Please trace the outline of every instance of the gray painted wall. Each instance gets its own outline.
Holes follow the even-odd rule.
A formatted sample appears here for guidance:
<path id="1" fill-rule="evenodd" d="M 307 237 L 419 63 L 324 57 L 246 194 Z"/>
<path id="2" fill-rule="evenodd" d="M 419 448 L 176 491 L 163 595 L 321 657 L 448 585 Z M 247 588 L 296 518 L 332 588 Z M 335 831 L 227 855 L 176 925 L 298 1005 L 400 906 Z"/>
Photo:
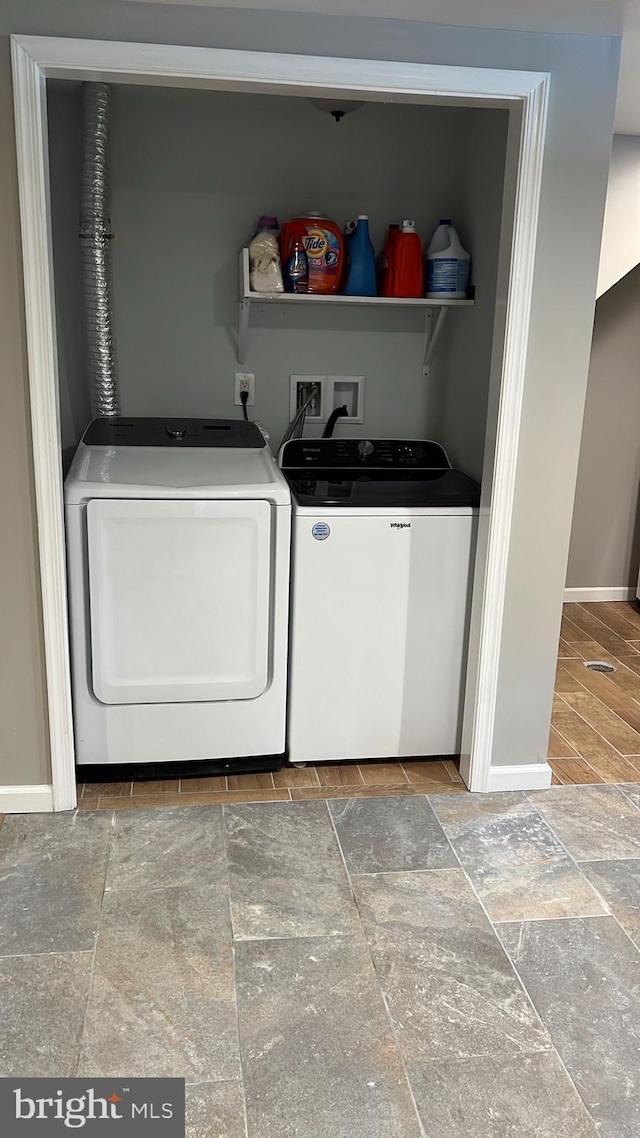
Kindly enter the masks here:
<path id="1" fill-rule="evenodd" d="M 445 439 L 451 461 L 477 478 L 482 478 L 485 444 L 485 431 L 496 304 L 496 286 L 500 248 L 508 116 L 504 113 L 497 122 L 492 115 L 476 113 L 473 121 L 467 119 L 461 138 L 463 168 L 460 183 L 459 213 L 464 222 L 460 234 L 463 244 L 473 255 L 473 275 L 476 291 L 476 306 L 472 309 L 448 315 L 445 339 L 438 352 L 446 373 L 433 376 L 433 397 L 438 406 L 436 426 L 437 437 Z M 513 204 L 509 200 L 507 226 L 512 228 Z"/>
<path id="2" fill-rule="evenodd" d="M 253 308 L 249 356 L 242 369 L 256 374 L 255 415 L 278 441 L 289 419 L 289 374 L 366 374 L 365 424 L 339 423 L 339 434 L 441 437 L 463 469 L 481 475 L 503 176 L 506 112 L 367 104 L 338 125 L 304 99 L 119 86 L 113 88 L 112 221 L 117 237 L 113 247 L 116 339 L 123 413 L 239 416 L 233 400 L 238 299 L 238 253 L 259 213 L 275 213 L 283 220 L 308 208 L 319 208 L 342 223 L 359 212 L 369 213 L 374 244 L 381 247 L 387 222 L 413 216 L 426 240 L 442 215 L 453 216 L 475 253 L 474 272 L 481 295 L 477 309 L 450 314 L 449 346 L 443 341 L 428 381 L 423 375 L 424 313 L 398 310 Z M 75 429 L 77 439 L 87 417 L 77 235 L 78 159 L 71 139 L 79 137 L 79 97 L 54 88 L 50 124 L 57 286 L 59 290 L 61 389 L 64 434 Z M 451 385 L 458 413 L 440 404 Z"/>
<path id="3" fill-rule="evenodd" d="M 79 87 L 69 91 L 65 85 L 49 84 L 48 96 L 49 153 L 57 332 L 60 416 L 64 469 L 68 468 L 78 441 L 91 415 L 87 375 L 83 307 L 81 251 L 78 237 L 82 143 L 82 110 Z"/>
<path id="4" fill-rule="evenodd" d="M 0 785 L 42 784 L 50 782 L 40 596 L 29 411 L 18 197 L 15 164 L 11 159 L 15 148 L 8 39 L 0 38 L 0 221 L 0 342 L 2 346 L 0 384 L 0 416 L 4 438 L 0 453 L 0 623 L 2 647 L 0 654 Z"/>
<path id="5" fill-rule="evenodd" d="M 619 57 L 616 44 L 569 38 L 556 41 L 552 59 L 538 56 L 540 67 L 552 66 L 551 105 L 546 137 L 545 162 L 536 249 L 536 263 L 512 524 L 509 536 L 508 570 L 503 613 L 493 754 L 496 766 L 538 761 L 546 756 L 560 622 L 587 376 Z"/>
<path id="6" fill-rule="evenodd" d="M 598 278 L 597 297 L 602 295 L 640 262 L 640 136 L 614 135 L 609 174 Z"/>
<path id="7" fill-rule="evenodd" d="M 449 27 L 379 19 L 333 18 L 258 11 L 253 12 L 165 6 L 161 8 L 101 0 L 3 0 L 0 31 L 135 40 L 390 59 L 467 66 L 549 71 L 552 93 L 545 149 L 545 165 L 536 256 L 536 272 L 526 366 L 523 431 L 520 441 L 503 619 L 497 642 L 499 692 L 492 759 L 496 764 L 531 763 L 542 759 L 546 751 L 562 594 L 565 581 L 572 510 L 587 375 L 599 252 L 613 124 L 620 46 L 618 37 L 530 34 Z M 12 575 L 7 601 L 27 591 L 32 612 L 38 608 L 34 549 L 25 547 L 16 582 Z M 20 282 L 14 262 L 0 270 L 11 305 L 19 302 Z M 43 757 L 40 746 L 25 759 L 23 781 L 40 781 Z M 0 526 L 13 516 L 14 480 L 0 496 Z M 20 629 L 34 657 L 42 661 L 42 639 L 38 627 Z M 1 167 L 13 178 L 13 138 L 5 135 Z M 3 219 L 15 249 L 19 230 L 14 207 Z M 7 640 L 0 680 L 12 666 L 11 658 L 19 633 Z M 24 401 L 26 376 L 22 367 L 14 374 Z M 18 470 L 27 483 L 31 477 L 26 453 Z M 38 715 L 37 697 L 28 701 L 33 716 Z M 2 767 L 0 781 L 5 782 L 14 770 Z"/>
<path id="8" fill-rule="evenodd" d="M 599 299 L 596 310 L 567 577 L 567 587 L 611 587 L 636 586 L 640 561 L 640 521 L 638 512 L 640 475 L 640 267 L 637 267 Z"/>

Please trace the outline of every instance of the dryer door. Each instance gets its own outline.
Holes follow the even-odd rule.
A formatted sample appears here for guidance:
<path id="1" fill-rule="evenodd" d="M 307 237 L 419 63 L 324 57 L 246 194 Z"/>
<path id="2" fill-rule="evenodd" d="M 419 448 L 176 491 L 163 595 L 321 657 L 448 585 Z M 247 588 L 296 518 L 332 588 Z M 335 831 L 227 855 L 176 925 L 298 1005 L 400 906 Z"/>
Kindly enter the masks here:
<path id="1" fill-rule="evenodd" d="M 105 704 L 207 701 L 256 698 L 264 691 L 268 678 L 270 626 L 271 506 L 265 501 L 187 501 L 94 499 L 87 504 L 87 527 L 93 692 Z"/>

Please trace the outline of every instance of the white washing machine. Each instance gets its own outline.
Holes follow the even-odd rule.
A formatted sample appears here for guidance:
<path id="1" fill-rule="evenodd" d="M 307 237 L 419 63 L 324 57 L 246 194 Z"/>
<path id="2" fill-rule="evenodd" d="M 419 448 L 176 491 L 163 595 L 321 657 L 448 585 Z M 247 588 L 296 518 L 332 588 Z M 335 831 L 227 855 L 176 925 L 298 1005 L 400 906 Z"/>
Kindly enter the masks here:
<path id="1" fill-rule="evenodd" d="M 94 419 L 83 436 L 65 483 L 70 623 L 76 755 L 80 767 L 126 766 L 130 778 L 139 763 L 147 773 L 164 774 L 163 764 L 216 760 L 212 769 L 241 769 L 243 759 L 264 758 L 259 766 L 279 765 L 285 746 L 286 689 L 291 510 L 289 489 L 260 431 L 253 423 L 232 420 Z"/>
<path id="2" fill-rule="evenodd" d="M 434 442 L 402 440 L 300 439 L 287 442 L 280 460 L 293 494 L 292 608 L 288 734 L 289 759 L 296 763 L 459 754 L 471 583 L 480 489 L 476 482 L 451 468 L 443 448 Z"/>

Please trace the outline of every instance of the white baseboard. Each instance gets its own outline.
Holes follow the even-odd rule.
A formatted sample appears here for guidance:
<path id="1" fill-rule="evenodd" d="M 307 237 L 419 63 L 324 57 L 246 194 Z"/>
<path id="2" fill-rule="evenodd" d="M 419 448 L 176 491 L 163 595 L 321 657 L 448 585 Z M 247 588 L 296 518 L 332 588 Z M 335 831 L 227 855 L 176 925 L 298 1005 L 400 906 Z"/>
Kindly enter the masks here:
<path id="1" fill-rule="evenodd" d="M 51 812 L 53 808 L 53 797 L 51 785 L 41 784 L 43 785 L 24 785 L 0 786 L 0 814 L 41 812 Z"/>
<path id="2" fill-rule="evenodd" d="M 552 770 L 547 762 L 520 765 L 494 766 L 490 768 L 487 791 L 530 790 L 545 789 L 551 786 Z"/>
<path id="3" fill-rule="evenodd" d="M 635 587 L 580 587 L 578 588 L 565 588 L 564 603 L 573 603 L 608 601 L 630 601 L 634 599 L 636 594 Z"/>

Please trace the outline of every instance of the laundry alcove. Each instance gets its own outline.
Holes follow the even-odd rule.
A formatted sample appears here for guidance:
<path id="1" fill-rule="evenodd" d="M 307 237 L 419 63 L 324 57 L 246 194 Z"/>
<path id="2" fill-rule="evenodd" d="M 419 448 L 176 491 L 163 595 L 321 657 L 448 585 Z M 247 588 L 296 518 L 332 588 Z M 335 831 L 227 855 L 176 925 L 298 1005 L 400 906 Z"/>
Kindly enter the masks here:
<path id="1" fill-rule="evenodd" d="M 360 213 L 369 214 L 375 249 L 381 248 L 388 223 L 413 217 L 425 244 L 441 216 L 452 217 L 473 258 L 474 307 L 450 313 L 427 377 L 423 373 L 425 310 L 327 306 L 252 305 L 248 356 L 241 369 L 255 374 L 255 405 L 250 409 L 277 445 L 290 417 L 290 375 L 366 376 L 365 418 L 361 424 L 339 423 L 339 433 L 348 436 L 435 437 L 444 444 L 454 465 L 481 478 L 493 334 L 508 120 L 506 109 L 366 103 L 338 122 L 304 97 L 118 85 L 112 87 L 112 148 L 111 175 L 114 303 L 117 359 L 123 412 L 128 415 L 239 416 L 234 400 L 234 374 L 237 370 L 238 256 L 260 214 L 275 214 L 282 221 L 312 207 L 343 224 Z M 78 228 L 82 126 L 81 85 L 53 81 L 48 91 L 54 266 L 56 284 L 63 450 L 70 456 L 88 419 Z M 308 434 L 320 433 L 321 427 L 308 422 Z"/>
<path id="2" fill-rule="evenodd" d="M 506 161 L 508 111 L 499 109 L 362 102 L 336 123 L 328 104 L 301 97 L 116 85 L 111 90 L 110 184 L 115 350 L 123 415 L 239 419 L 234 379 L 239 363 L 253 376 L 255 401 L 250 411 L 270 435 L 274 451 L 289 421 L 292 377 L 351 376 L 359 386 L 360 415 L 338 421 L 335 435 L 346 438 L 437 439 L 459 471 L 482 478 Z M 92 512 L 111 509 L 109 501 L 88 503 L 89 584 L 78 574 L 77 552 L 69 555 L 77 744 L 79 762 L 139 761 L 142 754 L 167 761 L 173 753 L 172 732 L 179 717 L 195 758 L 204 752 L 189 727 L 204 708 L 176 707 L 170 718 L 164 691 L 191 691 L 195 683 L 178 682 L 181 636 L 191 645 L 193 620 L 162 591 L 164 620 L 179 622 L 166 644 L 156 623 L 152 574 L 140 577 L 141 595 L 134 595 L 128 556 L 108 554 L 109 569 L 93 565 Z M 473 255 L 473 284 L 468 306 L 443 311 L 449 319 L 425 368 L 425 334 L 434 311 L 397 302 L 335 303 L 316 296 L 306 305 L 253 298 L 245 345 L 236 334 L 239 290 L 246 295 L 246 279 L 238 279 L 238 255 L 261 214 L 285 219 L 305 213 L 305 205 L 337 220 L 340 226 L 360 214 L 368 215 L 375 248 L 381 249 L 389 223 L 412 217 L 425 245 L 441 216 L 451 217 Z M 364 659 L 354 666 L 365 688 L 380 687 L 378 730 L 373 710 L 356 713 L 335 744 L 315 742 L 308 755 L 368 755 L 442 753 L 459 752 L 475 537 L 467 539 L 441 581 L 440 560 L 414 584 L 397 584 L 407 603 L 381 622 L 381 595 L 371 614 L 371 653 L 382 653 L 367 679 Z M 49 82 L 49 140 L 63 455 L 71 457 L 88 422 L 86 329 L 81 297 L 82 250 L 78 232 L 83 128 L 82 84 Z M 313 722 L 314 697 L 300 707 L 299 601 L 292 600 L 289 723 Z M 204 643 L 186 672 L 206 662 L 207 626 L 234 640 L 233 627 L 209 610 L 205 573 L 199 610 Z M 342 680 L 314 679 L 335 708 L 360 705 L 365 691 L 349 683 L 349 668 Z M 92 685 L 84 694 L 84 657 L 76 642 L 85 604 L 91 607 Z M 256 707 L 239 695 L 236 747 Z M 146 727 L 135 706 L 104 711 L 98 704 L 158 704 Z M 67 542 L 77 547 L 77 507 L 67 505 Z M 140 528 L 150 529 L 149 503 L 132 503 Z M 242 592 L 227 590 L 227 602 L 240 620 Z M 345 621 L 329 632 L 336 609 L 333 603 L 322 621 L 332 639 Z M 364 718 L 372 724 L 358 748 L 355 724 Z M 177 551 L 163 548 L 153 557 L 174 566 Z M 363 561 L 361 587 L 371 589 L 373 567 Z M 266 635 L 271 625 L 267 595 L 260 600 Z M 323 428 L 309 416 L 305 432 L 312 438 Z M 112 573 L 124 573 L 117 599 L 113 597 Z M 356 639 L 365 643 L 370 633 L 366 617 Z M 123 530 L 118 540 L 131 541 L 131 517 Z M 117 676 L 104 696 L 105 672 Z M 452 604 L 459 616 L 438 619 Z M 383 693 L 397 690 L 397 699 L 386 704 Z M 434 727 L 416 730 L 427 715 Z M 413 559 L 421 537 L 412 533 Z M 435 706 L 425 710 L 422 689 Z M 300 757 L 290 734 L 290 756 Z M 393 643 L 397 662 L 386 664 Z"/>
<path id="3" fill-rule="evenodd" d="M 23 229 L 25 236 L 25 276 L 31 351 L 39 353 L 32 371 L 32 405 L 34 409 L 34 438 L 42 440 L 43 425 L 58 420 L 58 397 L 51 383 L 56 371 L 49 318 L 52 312 L 54 278 L 49 276 L 46 243 L 41 240 L 49 225 L 49 204 L 46 181 L 47 165 L 43 162 L 41 146 L 47 147 L 44 131 L 43 104 L 32 96 L 45 74 L 52 79 L 74 80 L 81 76 L 111 79 L 114 85 L 127 87 L 126 81 L 140 65 L 146 76 L 140 86 L 164 88 L 164 75 L 171 75 L 170 86 L 181 87 L 180 68 L 185 66 L 191 77 L 183 87 L 225 88 L 225 97 L 230 93 L 270 98 L 287 88 L 294 89 L 299 103 L 306 103 L 306 94 L 325 94 L 331 90 L 361 94 L 366 104 L 395 104 L 389 109 L 400 111 L 405 103 L 410 114 L 446 110 L 462 115 L 468 112 L 502 119 L 502 126 L 493 137 L 493 146 L 502 131 L 497 148 L 502 160 L 499 196 L 506 185 L 506 195 L 501 212 L 499 201 L 496 205 L 494 235 L 500 230 L 500 256 L 496 252 L 493 266 L 481 255 L 469 222 L 469 237 L 465 231 L 464 224 L 448 205 L 446 213 L 454 216 L 464 240 L 479 264 L 484 264 L 488 274 L 485 294 L 488 310 L 483 317 L 480 305 L 480 275 L 475 275 L 478 303 L 449 321 L 426 381 L 422 368 L 424 357 L 424 326 L 412 330 L 411 322 L 416 315 L 409 311 L 381 312 L 346 309 L 339 314 L 333 312 L 331 323 L 327 329 L 327 311 L 306 307 L 306 312 L 274 304 L 265 309 L 253 330 L 252 343 L 256 357 L 286 332 L 292 343 L 304 336 L 309 351 L 309 337 L 327 337 L 327 341 L 342 348 L 348 336 L 375 341 L 378 350 L 370 367 L 367 360 L 352 374 L 367 375 L 367 391 L 385 392 L 376 404 L 367 395 L 365 432 L 373 434 L 376 419 L 397 427 L 413 402 L 411 398 L 389 399 L 389 367 L 383 368 L 386 383 L 376 384 L 375 365 L 389 349 L 378 336 L 406 342 L 408 358 L 411 354 L 410 344 L 415 345 L 416 370 L 409 364 L 404 372 L 396 366 L 403 349 L 395 348 L 396 380 L 392 396 L 404 385 L 404 395 L 412 396 L 412 383 L 407 377 L 416 375 L 423 401 L 420 435 L 432 433 L 431 424 L 438 422 L 440 437 L 451 452 L 452 459 L 463 469 L 473 471 L 473 451 L 478 439 L 484 440 L 486 424 L 491 442 L 484 455 L 489 481 L 483 480 L 484 506 L 491 506 L 491 512 L 483 511 L 481 553 L 476 572 L 470 658 L 473 664 L 469 678 L 463 745 L 465 768 L 472 786 L 477 790 L 492 784 L 491 764 L 493 719 L 498 678 L 499 638 L 503 592 L 506 579 L 508 540 L 518 446 L 518 428 L 524 379 L 524 360 L 527 348 L 528 307 L 530 301 L 542 154 L 544 115 L 546 103 L 546 79 L 541 73 L 497 72 L 439 67 L 333 60 L 330 67 L 310 57 L 299 57 L 295 83 L 284 79 L 285 57 L 251 57 L 245 53 L 183 48 L 149 47 L 146 67 L 135 62 L 138 49 L 143 57 L 146 50 L 143 45 L 128 45 L 124 71 L 119 64 L 122 45 L 103 43 L 73 46 L 70 41 L 39 41 L 30 45 L 28 37 L 14 43 L 20 180 L 25 190 L 23 201 Z M 45 472 L 55 469 L 56 444 L 50 434 L 44 446 L 39 449 L 36 477 L 43 576 L 45 638 L 48 648 L 48 674 L 51 680 L 49 705 L 52 718 L 54 800 L 58 807 L 73 801 L 69 760 L 72 756 L 68 714 L 68 668 L 65 664 L 64 600 L 61 590 L 65 577 L 59 573 L 62 553 L 60 519 L 60 489 L 55 477 L 46 479 Z M 73 398 L 64 394 L 63 376 L 59 394 L 62 407 L 62 437 L 72 448 L 77 434 Z M 233 326 L 220 305 L 211 322 L 219 337 L 221 328 L 235 366 L 237 345 L 233 336 Z M 479 171 L 486 156 L 482 141 L 490 148 L 490 139 L 482 136 L 478 123 L 466 125 L 469 145 L 468 163 L 476 143 L 483 159 L 476 164 Z M 536 785 L 546 784 L 548 773 L 544 765 L 536 762 L 517 776 Z M 255 416 L 266 420 L 265 427 L 278 426 L 278 409 L 265 406 L 260 410 L 257 378 Z M 69 334 L 65 326 L 63 286 L 55 283 L 61 299 L 56 308 L 56 320 L 60 342 Z M 477 322 L 465 341 L 453 330 L 466 317 Z M 185 344 L 196 344 L 197 336 L 189 336 L 195 322 L 191 311 L 186 313 Z M 161 257 L 163 271 L 168 268 L 169 276 L 160 277 L 157 259 L 154 266 L 155 283 L 172 277 L 165 248 Z M 497 450 L 494 446 L 501 378 L 503 382 L 501 420 Z M 157 325 L 144 344 L 138 341 L 136 351 L 145 356 L 148 343 L 160 338 Z M 469 360 L 473 356 L 475 378 L 482 371 L 486 387 L 481 382 L 471 387 Z M 214 313 L 219 279 L 231 262 L 223 262 L 212 289 Z M 500 785 L 509 783 L 515 768 L 500 767 Z M 48 280 L 52 289 L 47 298 L 37 287 L 37 280 Z M 158 366 L 156 392 L 162 391 L 163 371 Z M 279 358 L 282 371 L 291 375 L 289 361 Z M 512 287 L 511 303 L 505 308 L 506 291 L 510 282 Z M 234 276 L 237 272 L 237 241 L 234 235 Z M 413 408 L 409 413 L 412 427 L 420 413 Z M 349 372 L 343 364 L 338 374 L 344 379 L 349 379 Z M 82 61 L 87 50 L 92 61 L 87 70 Z M 51 223 L 54 253 L 56 259 L 55 223 Z M 57 566 L 55 574 L 48 580 L 48 565 Z M 246 365 L 258 373 L 258 364 L 249 359 Z M 462 196 L 460 200 L 460 219 L 467 207 Z M 457 411 L 461 408 L 470 412 L 466 421 Z M 482 463 L 476 450 L 475 467 L 478 472 Z M 189 399 L 202 397 L 191 387 Z M 506 341 L 503 375 L 503 336 L 506 330 Z M 126 368 L 120 371 L 124 394 Z M 511 263 L 511 237 L 515 233 L 513 259 Z M 475 697 L 480 688 L 484 698 L 479 704 Z M 462 352 L 462 363 L 455 363 L 456 352 Z M 486 560 L 487 539 L 493 556 Z M 55 196 L 53 181 L 55 174 L 52 163 L 52 203 Z M 243 222 L 242 244 L 246 241 L 246 222 Z M 445 210 L 436 209 L 433 224 Z M 187 391 L 184 374 L 181 378 L 183 390 Z M 117 290 L 118 268 L 113 275 Z M 132 351 L 128 364 L 136 363 Z M 71 97 L 73 92 L 68 88 L 63 95 Z M 286 392 L 281 406 L 286 411 Z M 116 322 L 120 318 L 116 299 Z M 210 355 L 217 360 L 217 353 L 212 349 Z M 118 343 L 119 354 L 123 352 L 123 344 Z M 67 144 L 73 146 L 72 138 L 68 135 Z M 483 413 L 488 403 L 489 418 Z M 282 357 L 282 348 L 278 345 L 278 357 Z M 479 403 L 471 406 L 476 395 Z M 515 214 L 515 232 L 511 223 Z M 518 162 L 521 170 L 516 180 Z M 129 279 L 136 279 L 132 269 Z"/>

